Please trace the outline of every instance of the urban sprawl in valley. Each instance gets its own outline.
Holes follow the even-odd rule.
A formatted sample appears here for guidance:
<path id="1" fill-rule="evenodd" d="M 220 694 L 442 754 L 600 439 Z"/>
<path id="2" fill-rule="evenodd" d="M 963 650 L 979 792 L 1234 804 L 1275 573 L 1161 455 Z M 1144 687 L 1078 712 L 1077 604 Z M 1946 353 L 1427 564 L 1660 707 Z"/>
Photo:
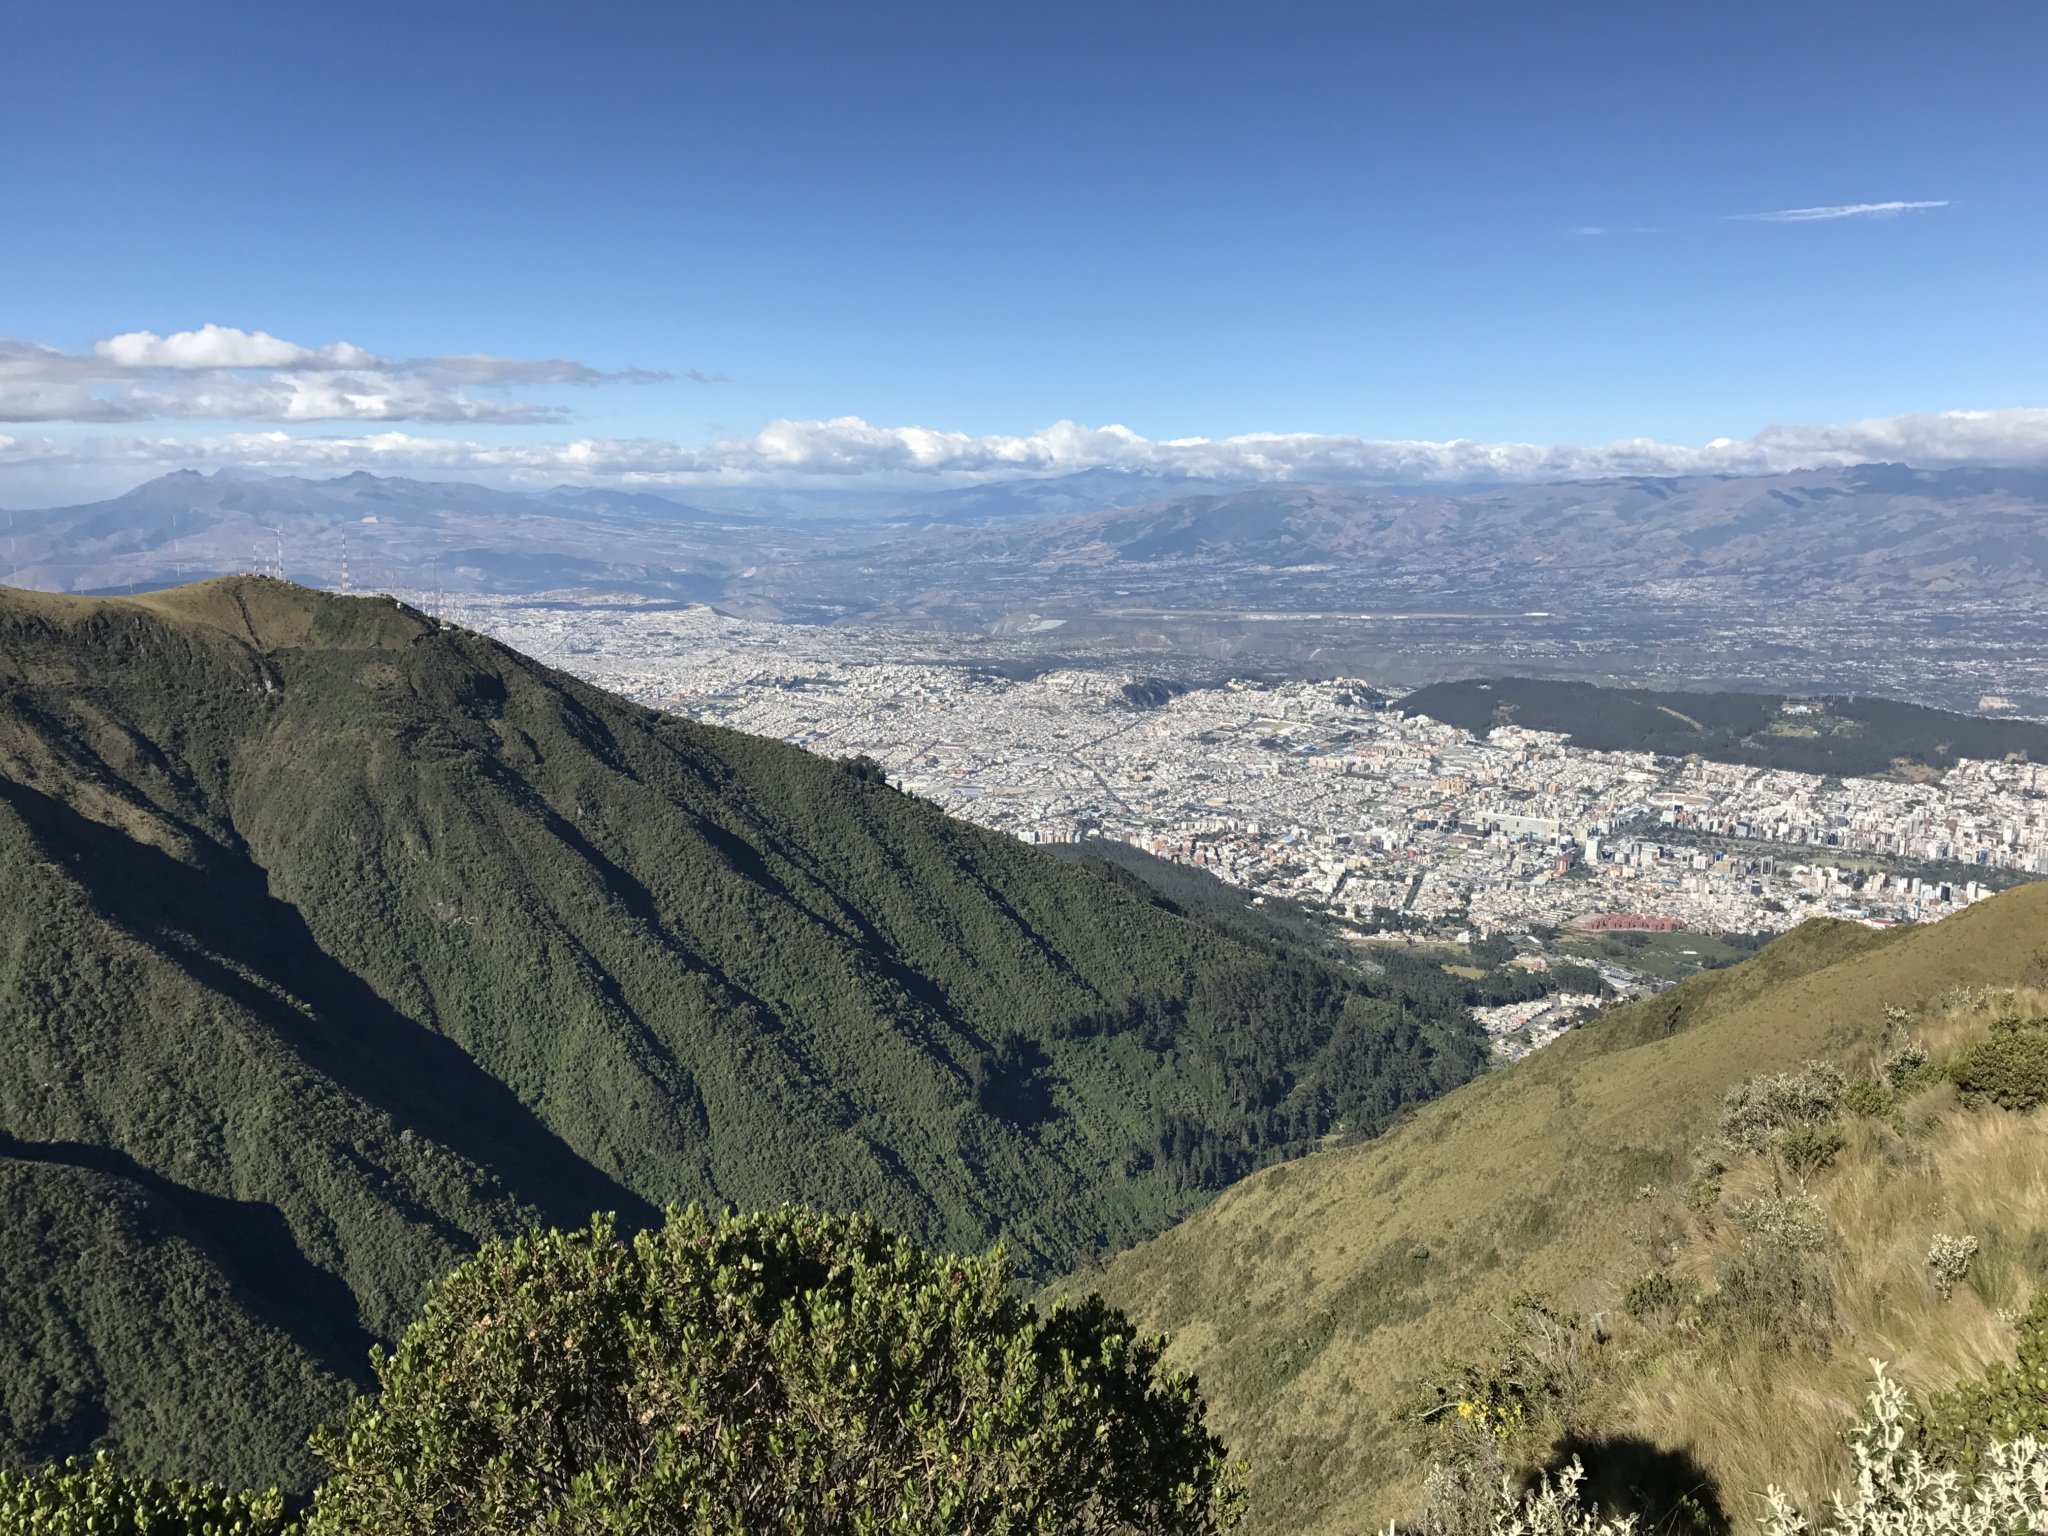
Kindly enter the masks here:
<path id="1" fill-rule="evenodd" d="M 2017 877 L 2048 873 L 2048 776 L 2037 764 L 1966 761 L 1925 782 L 1819 776 L 1640 753 L 1579 751 L 1554 734 L 1500 726 L 1484 737 L 1399 710 L 1400 695 L 1360 681 L 1232 681 L 1181 690 L 1117 668 L 1059 668 L 1018 681 L 973 641 L 908 630 L 809 627 L 750 622 L 697 606 L 609 601 L 601 606 L 465 597 L 446 615 L 648 706 L 796 743 L 825 756 L 872 758 L 898 787 L 980 824 L 1037 844 L 1115 840 L 1212 873 L 1263 898 L 1287 898 L 1364 928 L 1449 939 L 1553 929 L 1664 929 L 1743 934 L 1777 933 L 1815 914 L 1883 923 L 1944 917 Z"/>

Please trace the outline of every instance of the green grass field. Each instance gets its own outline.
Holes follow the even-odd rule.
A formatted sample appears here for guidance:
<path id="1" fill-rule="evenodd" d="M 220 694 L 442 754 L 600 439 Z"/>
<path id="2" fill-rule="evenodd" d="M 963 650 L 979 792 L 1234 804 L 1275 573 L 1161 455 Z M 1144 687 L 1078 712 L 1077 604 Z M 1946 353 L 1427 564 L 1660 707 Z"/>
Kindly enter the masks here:
<path id="1" fill-rule="evenodd" d="M 1680 980 L 1702 971 L 1739 962 L 1755 951 L 1731 943 L 1722 935 L 1680 929 L 1675 932 L 1635 935 L 1644 942 L 1636 944 L 1615 936 L 1562 932 L 1553 946 L 1558 953 L 1574 958 L 1614 963 L 1665 980 Z"/>

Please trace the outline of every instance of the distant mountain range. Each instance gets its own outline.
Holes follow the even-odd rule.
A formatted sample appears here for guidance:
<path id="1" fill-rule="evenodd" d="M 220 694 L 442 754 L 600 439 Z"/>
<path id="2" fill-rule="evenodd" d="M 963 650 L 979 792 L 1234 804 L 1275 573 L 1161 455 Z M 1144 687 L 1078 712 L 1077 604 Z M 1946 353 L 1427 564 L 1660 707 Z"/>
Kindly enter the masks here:
<path id="1" fill-rule="evenodd" d="M 13 584 L 68 592 L 147 588 L 218 574 L 275 570 L 332 589 L 348 580 L 359 588 L 520 592 L 579 587 L 696 599 L 714 598 L 789 564 L 824 559 L 834 551 L 890 541 L 904 524 L 966 527 L 1151 500 L 1188 483 L 1184 479 L 1099 470 L 1056 479 L 907 494 L 709 487 L 684 499 L 649 492 L 563 485 L 531 493 L 357 472 L 332 479 L 189 471 L 170 473 L 101 503 L 11 513 Z"/>
<path id="2" fill-rule="evenodd" d="M 945 816 L 865 768 L 641 709 L 387 599 L 333 597 L 264 578 L 229 578 L 131 600 L 0 593 L 0 1308 L 0 1463 L 28 1463 L 105 1446 L 142 1471 L 304 1484 L 306 1433 L 363 1382 L 368 1344 L 401 1328 L 426 1282 L 485 1237 L 610 1209 L 634 1226 L 672 1200 L 862 1210 L 937 1246 L 979 1248 L 999 1236 L 1040 1276 L 1153 1233 L 1241 1173 L 1343 1130 L 1362 1135 L 1477 1071 L 1483 1055 L 1460 982 L 1421 960 L 1367 975 Z"/>
<path id="3" fill-rule="evenodd" d="M 1879 465 L 1748 478 L 1624 479 L 1492 489 L 1455 495 L 1405 495 L 1354 487 L 1269 485 L 1009 527 L 980 537 L 971 548 L 987 556 L 1031 564 L 1352 564 L 1384 575 L 1401 570 L 1519 571 L 1636 582 L 1709 576 L 1792 577 L 1810 585 L 1950 587 L 2025 595 L 2048 591 L 2048 472 L 2036 470 L 1921 470 Z"/>
<path id="4" fill-rule="evenodd" d="M 425 590 L 441 583 L 462 590 L 527 590 L 537 586 L 632 584 L 651 593 L 704 598 L 721 590 L 732 527 L 749 526 L 745 513 L 709 513 L 662 497 L 602 489 L 564 487 L 528 495 L 474 485 L 352 474 L 328 480 L 183 471 L 158 478 L 103 503 L 12 514 L 20 584 L 67 591 L 153 586 L 229 572 L 282 569 L 324 586 Z"/>
<path id="5" fill-rule="evenodd" d="M 1923 470 L 1879 465 L 1758 477 L 1640 478 L 1412 494 L 1350 485 L 1232 485 L 1108 470 L 931 492 L 709 487 L 682 495 L 565 486 L 529 493 L 357 473 L 331 480 L 180 471 L 99 504 L 11 513 L 19 584 L 76 591 L 157 586 L 198 575 L 273 566 L 327 588 L 339 586 L 344 545 L 355 585 L 513 593 L 581 586 L 826 614 L 884 610 L 935 584 L 962 595 L 965 613 L 1028 598 L 1033 577 L 1062 584 L 1150 571 L 1231 579 L 1308 567 L 1363 588 L 1459 585 L 1503 593 L 1553 591 L 1580 582 L 1642 589 L 1712 580 L 1872 597 L 1891 591 L 1997 598 L 2028 606 L 2048 600 L 2048 471 L 2003 469 Z"/>

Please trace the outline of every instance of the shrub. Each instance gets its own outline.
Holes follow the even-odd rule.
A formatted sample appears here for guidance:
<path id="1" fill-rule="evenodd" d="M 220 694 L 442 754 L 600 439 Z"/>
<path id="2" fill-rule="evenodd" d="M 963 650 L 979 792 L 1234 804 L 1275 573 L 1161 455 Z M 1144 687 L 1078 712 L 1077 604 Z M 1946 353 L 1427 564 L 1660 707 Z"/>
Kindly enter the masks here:
<path id="1" fill-rule="evenodd" d="M 1966 1278 L 1979 1244 L 1976 1236 L 1939 1233 L 1933 1238 L 1925 1260 L 1932 1274 L 1937 1291 L 1944 1301 L 1948 1300 L 1957 1286 Z"/>
<path id="2" fill-rule="evenodd" d="M 1718 1208 L 1723 1192 L 1724 1171 L 1718 1169 L 1698 1176 L 1688 1188 L 1685 1199 L 1687 1207 L 1703 1217 L 1711 1218 Z"/>
<path id="3" fill-rule="evenodd" d="M 1746 1202 L 1736 1211 L 1736 1220 L 1753 1238 L 1757 1246 L 1778 1251 L 1813 1251 L 1825 1246 L 1828 1235 L 1825 1212 L 1818 1202 L 1803 1193 L 1773 1198 L 1761 1198 Z"/>
<path id="4" fill-rule="evenodd" d="M 1888 1118 L 1896 1110 L 1896 1100 L 1887 1082 L 1874 1078 L 1864 1078 L 1849 1084 L 1844 1092 L 1842 1102 L 1844 1109 L 1856 1115 L 1872 1118 Z"/>
<path id="5" fill-rule="evenodd" d="M 1673 1321 L 1697 1298 L 1698 1284 L 1688 1276 L 1675 1276 L 1668 1271 L 1658 1270 L 1646 1273 L 1631 1284 L 1623 1297 L 1623 1311 L 1639 1321 Z"/>
<path id="6" fill-rule="evenodd" d="M 1735 1324 L 1768 1346 L 1784 1349 L 1825 1338 L 1834 1323 L 1833 1290 L 1826 1269 L 1816 1256 L 1826 1245 L 1829 1233 L 1821 1207 L 1807 1195 L 1795 1195 L 1749 1201 L 1736 1210 L 1735 1218 L 1748 1234 L 1741 1251 L 1723 1264 L 1709 1316 L 1724 1324 Z"/>
<path id="7" fill-rule="evenodd" d="M 1891 1053 L 1884 1062 L 1882 1070 L 1885 1080 L 1896 1090 L 1904 1090 L 1928 1064 L 1928 1053 L 1921 1045 L 1908 1044 Z"/>
<path id="8" fill-rule="evenodd" d="M 1846 1136 L 1839 1126 L 1833 1124 L 1815 1125 L 1798 1125 L 1782 1134 L 1778 1148 L 1787 1166 L 1797 1174 L 1803 1175 L 1830 1166 L 1846 1144 Z"/>
<path id="9" fill-rule="evenodd" d="M 1553 1478 L 1541 1473 L 1535 1486 L 1520 1493 L 1511 1477 L 1481 1482 L 1447 1474 L 1446 1469 L 1433 1466 L 1426 1479 L 1424 1513 L 1414 1529 L 1417 1536 L 1632 1536 L 1638 1527 L 1633 1515 L 1608 1519 L 1587 1508 L 1578 1491 L 1586 1475 L 1576 1457 Z M 1397 1536 L 1397 1527 L 1389 1524 L 1380 1536 Z"/>
<path id="10" fill-rule="evenodd" d="M 1425 1454 L 1443 1452 L 1447 1440 L 1455 1459 L 1465 1459 L 1466 1449 L 1474 1440 L 1503 1445 L 1537 1424 L 1577 1429 L 1587 1401 L 1602 1372 L 1606 1335 L 1585 1318 L 1556 1308 L 1542 1296 L 1526 1293 L 1511 1298 L 1507 1314 L 1488 1354 L 1477 1360 L 1445 1362 L 1414 1394 L 1411 1417 L 1427 1429 Z"/>
<path id="11" fill-rule="evenodd" d="M 1721 1123 L 1722 1136 L 1731 1144 L 1759 1154 L 1773 1149 L 1784 1132 L 1803 1125 L 1822 1124 L 1835 1119 L 1840 1109 L 1846 1080 L 1840 1070 L 1825 1062 L 1810 1062 L 1797 1072 L 1763 1075 L 1731 1088 L 1725 1097 Z"/>
<path id="12" fill-rule="evenodd" d="M 1503 1491 L 1507 1473 L 1497 1445 L 1488 1440 L 1447 1461 L 1432 1462 L 1424 1478 L 1421 1511 L 1410 1536 L 1491 1536 L 1496 1516 L 1503 1510 Z"/>
<path id="13" fill-rule="evenodd" d="M 1959 1054 L 1950 1065 L 1949 1076 L 1963 1094 L 1972 1098 L 1988 1098 L 2002 1108 L 2018 1111 L 2030 1110 L 2048 1100 L 2048 1031 L 2033 1028 L 1997 1030 Z"/>
<path id="14" fill-rule="evenodd" d="M 1540 1475 L 1536 1486 L 1515 1499 L 1506 1485 L 1502 1486 L 1503 1504 L 1493 1523 L 1494 1536 L 1627 1536 L 1635 1530 L 1634 1518 L 1604 1519 L 1586 1508 L 1577 1491 L 1585 1473 L 1576 1457 L 1558 1475 L 1554 1482 L 1547 1473 Z"/>
<path id="15" fill-rule="evenodd" d="M 432 1288 L 422 1315 L 391 1354 L 374 1359 L 382 1392 L 356 1400 L 343 1427 L 317 1435 L 314 1447 L 335 1466 L 307 1522 L 321 1536 L 443 1536 L 540 1530 L 674 1536 L 712 1530 L 828 1532 L 999 1529 L 1023 1536 L 1089 1528 L 1208 1534 L 1234 1525 L 1241 1497 L 1191 1379 L 1160 1370 L 1160 1349 L 1097 1298 L 1041 1316 L 1012 1290 L 1004 1257 L 936 1257 L 864 1221 L 791 1210 L 710 1220 L 693 1208 L 624 1243 L 604 1217 L 579 1233 L 541 1232 L 488 1246 Z"/>
<path id="16" fill-rule="evenodd" d="M 2048 1440 L 2048 1291 L 2041 1292 L 2018 1323 L 2019 1337 L 2015 1361 L 1993 1366 L 1980 1381 L 1966 1383 L 1931 1400 L 1917 1430 L 1917 1445 L 1936 1463 L 1974 1475 L 1992 1445 L 2025 1436 Z"/>
<path id="17" fill-rule="evenodd" d="M 1852 1492 L 1838 1492 L 1832 1500 L 1823 1536 L 2010 1536 L 2042 1530 L 2042 1509 L 2048 1501 L 2048 1445 L 2027 1436 L 1989 1446 L 1975 1479 L 1967 1480 L 1930 1462 L 1918 1448 L 1907 1449 L 1912 1418 L 1905 1394 L 1877 1365 L 1877 1383 L 1868 1401 L 1870 1417 L 1851 1434 L 1858 1475 Z M 1766 1491 L 1765 1536 L 1803 1536 L 1810 1525 L 1776 1486 Z"/>
<path id="18" fill-rule="evenodd" d="M 282 1497 L 275 1488 L 259 1495 L 182 1482 L 167 1483 L 119 1473 L 103 1453 L 89 1463 L 74 1458 L 59 1466 L 18 1474 L 0 1468 L 0 1531 L 36 1536 L 284 1536 L 296 1526 L 286 1518 Z"/>

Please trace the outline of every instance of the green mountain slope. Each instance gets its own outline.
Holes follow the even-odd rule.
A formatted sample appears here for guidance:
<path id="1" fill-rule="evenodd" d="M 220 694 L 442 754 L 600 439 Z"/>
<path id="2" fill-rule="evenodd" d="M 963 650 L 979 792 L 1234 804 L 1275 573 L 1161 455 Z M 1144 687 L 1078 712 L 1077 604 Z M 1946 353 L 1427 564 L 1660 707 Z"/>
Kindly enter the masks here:
<path id="1" fill-rule="evenodd" d="M 1642 751 L 1823 775 L 1868 776 L 1919 770 L 1945 771 L 1960 758 L 2048 760 L 2048 725 L 2034 720 L 1986 718 L 1871 697 L 1791 699 L 1781 695 L 1666 691 L 1605 687 L 1589 683 L 1522 678 L 1493 678 L 1431 684 L 1404 697 L 1400 709 L 1483 734 L 1500 723 L 1567 735 L 1577 747 L 1605 751 Z"/>
<path id="2" fill-rule="evenodd" d="M 257 579 L 231 579 L 127 601 L 0 593 L 0 1163 L 42 1217 L 0 1233 L 0 1307 L 49 1303 L 10 1329 L 0 1457 L 20 1461 L 106 1443 L 143 1469 L 251 1481 L 304 1478 L 303 1433 L 360 1379 L 364 1340 L 395 1333 L 427 1280 L 485 1235 L 610 1207 L 631 1224 L 671 1199 L 860 1208 L 940 1246 L 980 1245 L 1000 1233 L 1041 1273 L 1155 1232 L 1235 1175 L 1341 1129 L 1360 1134 L 1477 1071 L 1481 1052 L 1462 1012 L 1424 975 L 1361 977 L 1252 936 L 1185 920 L 1147 895 L 955 821 L 843 764 L 642 710 L 383 599 L 340 599 Z"/>
<path id="3" fill-rule="evenodd" d="M 1374 1530 L 1414 1509 L 1427 1459 L 1444 1445 L 1416 1408 L 1447 1364 L 1526 1378 L 1540 1356 L 1571 1388 L 1508 1437 L 1525 1461 L 1629 1447 L 1684 1469 L 1703 1489 L 1718 1477 L 1728 1514 L 1754 1515 L 1746 1500 L 1772 1478 L 1811 1498 L 1847 1476 L 1841 1437 L 1879 1355 L 1913 1388 L 1935 1390 L 2012 1350 L 2008 1314 L 2048 1280 L 2048 1109 L 2021 1115 L 1964 1103 L 1945 1085 L 1905 1098 L 1865 1087 L 1875 1116 L 1844 1115 L 1837 1161 L 1809 1178 L 1824 1236 L 1788 1270 L 1808 1290 L 1787 1302 L 1756 1280 L 1763 1240 L 1743 1223 L 1807 1176 L 1737 1156 L 1720 1176 L 1706 1156 L 1729 1087 L 1818 1058 L 1867 1077 L 1894 1046 L 1918 1038 L 1937 1055 L 1990 1029 L 1988 992 L 2048 976 L 2048 887 L 2029 885 L 1931 927 L 1888 930 L 1810 922 L 1743 963 L 1609 1013 L 1534 1056 L 1449 1094 L 1375 1142 L 1269 1168 L 1086 1281 L 1147 1326 L 1173 1331 L 1175 1364 L 1198 1371 L 1220 1432 L 1253 1469 L 1253 1528 L 1265 1533 Z M 1940 1231 L 1981 1240 L 1969 1287 L 1944 1303 L 1931 1288 L 1925 1256 Z M 2039 1017 L 2048 1003 L 2027 989 L 1996 993 L 1996 1008 Z M 1554 1314 L 1524 1313 L 1518 1296 L 1546 1295 Z M 1500 1353 L 1517 1319 L 1526 1327 L 1518 1357 Z"/>
<path id="4" fill-rule="evenodd" d="M 173 1465 L 211 1468 L 233 1479 L 305 1478 L 311 1467 L 294 1427 L 336 1416 L 358 1384 L 346 1375 L 368 1346 L 345 1290 L 332 1297 L 330 1338 L 309 1337 L 318 1326 L 297 1287 L 333 1293 L 334 1278 L 301 1256 L 275 1209 L 195 1193 L 156 1176 L 102 1172 L 105 1155 L 87 1148 L 0 1143 L 0 1208 L 7 1213 L 0 1251 L 0 1437 L 13 1461 L 52 1460 L 95 1441 Z"/>

